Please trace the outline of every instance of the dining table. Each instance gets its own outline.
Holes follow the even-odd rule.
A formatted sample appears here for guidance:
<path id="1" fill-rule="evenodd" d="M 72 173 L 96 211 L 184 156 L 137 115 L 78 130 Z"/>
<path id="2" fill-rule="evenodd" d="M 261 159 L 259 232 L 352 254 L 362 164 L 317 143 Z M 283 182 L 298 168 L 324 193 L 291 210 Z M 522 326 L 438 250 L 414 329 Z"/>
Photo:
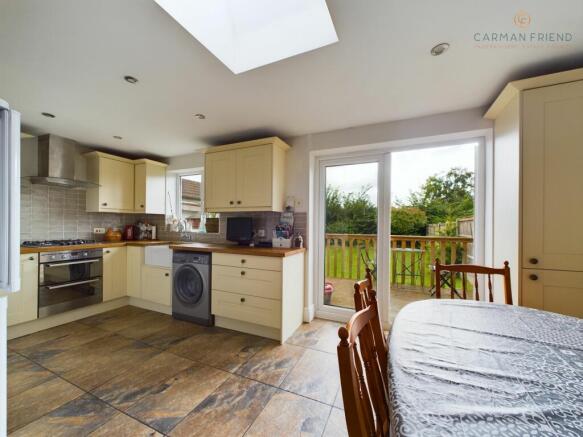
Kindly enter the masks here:
<path id="1" fill-rule="evenodd" d="M 454 299 L 431 299 L 408 304 L 397 314 L 389 335 L 388 371 L 390 436 L 583 436 L 583 319 L 518 306 Z"/>

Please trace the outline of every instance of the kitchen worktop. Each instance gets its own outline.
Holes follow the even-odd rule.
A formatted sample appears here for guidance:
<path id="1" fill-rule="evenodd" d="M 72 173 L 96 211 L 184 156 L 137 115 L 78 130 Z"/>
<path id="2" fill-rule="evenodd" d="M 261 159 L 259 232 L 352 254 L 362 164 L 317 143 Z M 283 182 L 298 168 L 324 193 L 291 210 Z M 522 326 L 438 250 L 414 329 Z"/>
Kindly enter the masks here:
<path id="1" fill-rule="evenodd" d="M 285 257 L 305 252 L 305 248 L 284 248 L 262 247 L 255 247 L 232 245 L 198 243 L 174 243 L 170 245 L 170 249 L 178 251 L 209 252 L 259 256 L 278 257 Z"/>
<path id="2" fill-rule="evenodd" d="M 78 245 L 56 246 L 30 247 L 21 247 L 20 252 L 22 254 L 62 251 L 79 250 L 97 249 L 109 247 L 137 246 L 141 247 L 155 245 L 167 245 L 172 243 L 171 241 L 157 240 L 136 240 L 132 241 L 106 242 L 100 242 Z"/>

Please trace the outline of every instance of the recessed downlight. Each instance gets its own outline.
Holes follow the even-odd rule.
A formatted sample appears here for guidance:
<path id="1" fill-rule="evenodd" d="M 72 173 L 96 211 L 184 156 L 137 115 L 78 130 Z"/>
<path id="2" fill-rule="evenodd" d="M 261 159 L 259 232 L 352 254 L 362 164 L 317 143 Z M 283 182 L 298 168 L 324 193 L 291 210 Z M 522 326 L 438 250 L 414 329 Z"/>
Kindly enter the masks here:
<path id="1" fill-rule="evenodd" d="M 116 135 L 112 137 L 115 139 L 120 140 L 124 139 L 123 138 L 123 137 Z"/>
<path id="2" fill-rule="evenodd" d="M 449 49 L 450 45 L 451 44 L 445 42 L 435 45 L 430 51 L 431 55 L 433 56 L 437 56 L 441 55 L 447 51 Z"/>
<path id="3" fill-rule="evenodd" d="M 125 77 L 124 75 L 124 80 L 129 83 L 132 84 L 136 84 L 138 81 L 138 79 L 132 76 L 128 75 L 126 75 Z"/>
<path id="4" fill-rule="evenodd" d="M 203 120 L 207 118 L 206 117 L 205 115 L 201 113 L 198 113 L 194 115 L 195 118 L 199 120 Z"/>
<path id="5" fill-rule="evenodd" d="M 46 117 L 49 118 L 55 118 L 56 116 L 54 114 L 46 112 L 42 112 L 41 114 Z"/>

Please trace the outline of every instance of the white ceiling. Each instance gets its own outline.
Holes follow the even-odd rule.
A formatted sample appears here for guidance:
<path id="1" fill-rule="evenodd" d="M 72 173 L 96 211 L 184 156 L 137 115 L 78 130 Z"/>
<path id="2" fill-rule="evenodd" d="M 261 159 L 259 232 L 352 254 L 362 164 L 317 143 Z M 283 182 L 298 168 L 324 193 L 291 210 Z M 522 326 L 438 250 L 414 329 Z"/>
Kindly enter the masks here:
<path id="1" fill-rule="evenodd" d="M 583 66 L 583 0 L 491 0 L 484 2 L 461 0 L 327 0 L 340 42 L 236 76 L 151 0 L 0 0 L 0 96 L 21 112 L 24 128 L 34 133 L 52 133 L 130 153 L 171 156 L 188 153 L 206 145 L 275 134 L 285 137 L 482 106 L 490 103 L 506 81 L 542 73 Z M 475 47 L 474 32 L 511 32 L 517 30 L 513 23 L 514 14 L 523 8 L 533 17 L 528 31 L 573 32 L 573 41 L 563 48 L 549 47 L 503 49 Z M 442 57 L 429 56 L 430 47 L 444 40 L 452 46 Z M 123 81 L 124 74 L 138 77 L 140 82 L 134 86 Z M 48 119 L 39 114 L 44 111 L 54 113 L 58 118 Z M 205 113 L 207 120 L 195 120 L 194 113 Z"/>

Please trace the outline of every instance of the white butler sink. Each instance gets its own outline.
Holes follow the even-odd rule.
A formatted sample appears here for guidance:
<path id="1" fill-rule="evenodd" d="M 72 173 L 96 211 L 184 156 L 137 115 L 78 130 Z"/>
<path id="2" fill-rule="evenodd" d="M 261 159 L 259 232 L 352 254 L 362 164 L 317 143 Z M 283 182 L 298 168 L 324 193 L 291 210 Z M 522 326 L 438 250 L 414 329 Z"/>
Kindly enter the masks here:
<path id="1" fill-rule="evenodd" d="M 168 268 L 172 268 L 172 250 L 169 249 L 169 245 L 155 245 L 151 246 L 145 246 L 145 264 L 152 266 Z"/>

